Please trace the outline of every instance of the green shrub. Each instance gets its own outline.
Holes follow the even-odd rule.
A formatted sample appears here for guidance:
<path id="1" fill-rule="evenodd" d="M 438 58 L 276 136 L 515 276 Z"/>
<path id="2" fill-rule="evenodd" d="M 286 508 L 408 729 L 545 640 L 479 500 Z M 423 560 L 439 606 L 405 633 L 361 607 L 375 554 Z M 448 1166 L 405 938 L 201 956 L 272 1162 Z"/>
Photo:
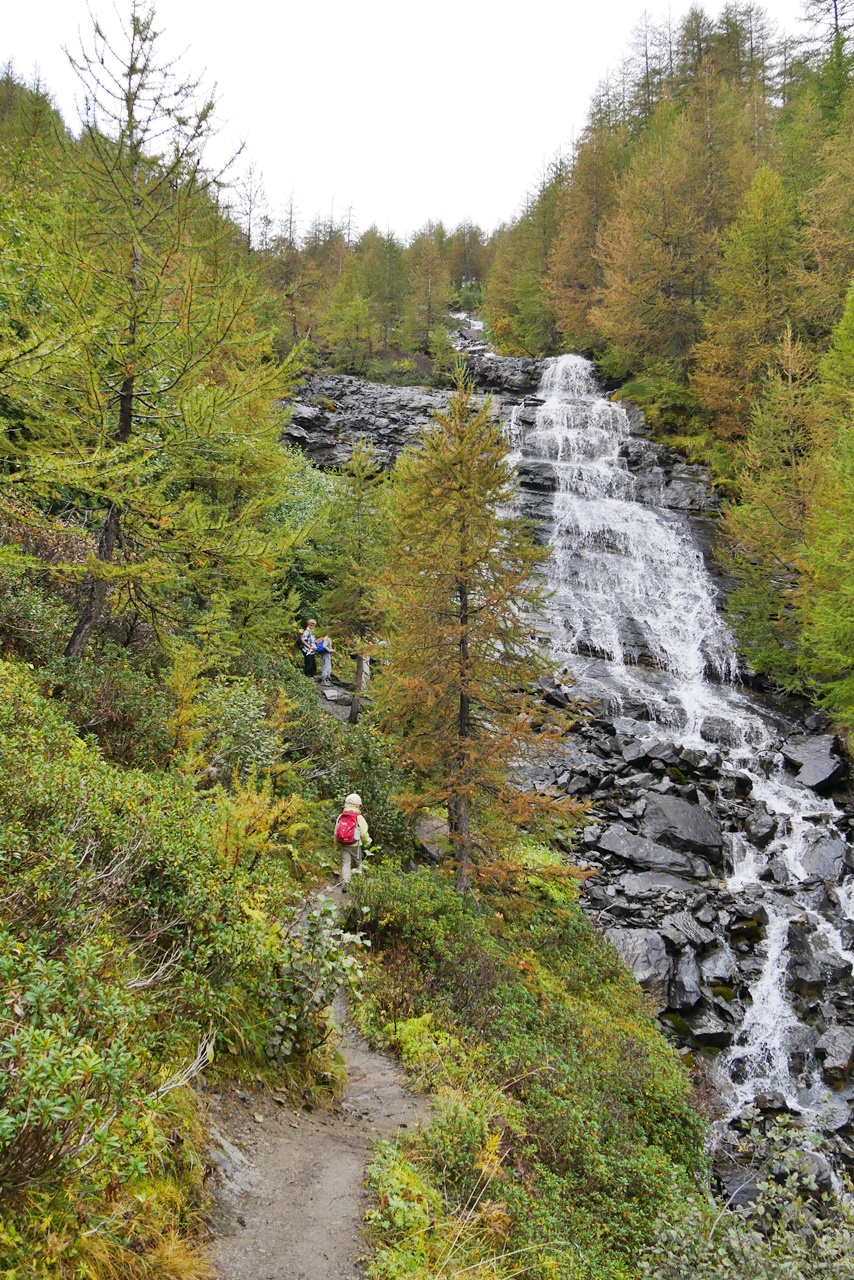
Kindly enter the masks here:
<path id="1" fill-rule="evenodd" d="M 365 1029 L 396 1052 L 438 1097 L 433 1120 L 423 1135 L 404 1144 L 402 1153 L 441 1195 L 445 1213 L 464 1223 L 475 1219 L 471 1205 L 489 1200 L 494 1224 L 507 1218 L 506 1240 L 499 1249 L 467 1250 L 495 1275 L 561 1276 L 578 1280 L 616 1280 L 637 1275 L 637 1257 L 651 1242 L 660 1217 L 682 1204 L 703 1164 L 704 1125 L 689 1103 L 690 1085 L 676 1054 L 666 1045 L 639 990 L 608 943 L 597 934 L 575 903 L 556 899 L 539 865 L 531 872 L 522 863 L 514 879 L 498 875 L 483 884 L 479 905 L 460 897 L 440 873 L 422 870 L 406 875 L 383 865 L 353 888 L 353 920 L 360 917 L 375 949 L 366 973 Z M 485 1188 L 483 1169 L 490 1142 L 501 1154 Z"/>
<path id="2" fill-rule="evenodd" d="M 152 1238 L 146 1186 L 165 1177 L 174 1205 L 156 1231 L 174 1233 L 179 1247 L 198 1187 L 201 1158 L 188 1143 L 174 1141 L 176 1105 L 184 1106 L 183 1128 L 195 1124 L 183 1083 L 222 1054 L 290 1070 L 297 1067 L 305 1084 L 325 1069 L 326 1009 L 337 986 L 356 966 L 328 907 L 301 918 L 301 891 L 290 875 L 291 854 L 278 848 L 274 832 L 262 849 L 239 819 L 248 794 L 216 790 L 200 795 L 187 777 L 119 769 L 77 734 L 52 700 L 38 694 L 32 671 L 0 662 L 0 1093 L 0 1194 L 14 1199 L 0 1231 L 0 1257 L 7 1271 L 38 1255 L 45 1220 L 64 1224 L 56 1241 L 24 1275 L 69 1278 L 84 1274 L 79 1251 L 90 1236 L 118 1251 L 140 1244 L 115 1274 L 147 1276 L 141 1258 Z M 248 796 L 262 807 L 275 802 L 265 792 Z M 178 1190 L 183 1178 L 190 1201 Z"/>
<path id="3" fill-rule="evenodd" d="M 641 1269 L 646 1280 L 769 1280 L 851 1280 L 854 1275 L 854 1216 L 849 1197 L 818 1190 L 816 1175 L 816 1153 L 824 1145 L 822 1137 L 786 1123 L 771 1124 L 766 1134 L 758 1123 L 744 1136 L 741 1146 L 743 1180 L 754 1184 L 755 1200 L 740 1208 L 720 1207 L 693 1196 L 673 1220 L 659 1222 L 653 1246 Z"/>

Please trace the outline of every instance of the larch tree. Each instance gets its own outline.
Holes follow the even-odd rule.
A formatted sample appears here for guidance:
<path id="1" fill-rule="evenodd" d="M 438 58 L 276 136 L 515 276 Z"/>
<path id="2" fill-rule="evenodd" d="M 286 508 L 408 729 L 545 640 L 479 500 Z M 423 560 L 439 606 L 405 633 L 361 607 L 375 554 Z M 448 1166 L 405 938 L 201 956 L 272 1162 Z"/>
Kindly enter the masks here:
<path id="1" fill-rule="evenodd" d="M 815 149 L 821 163 L 821 171 L 802 197 L 804 220 L 804 262 L 795 264 L 799 310 L 815 339 L 826 341 L 841 316 L 849 284 L 854 276 L 854 93 L 849 93 L 839 125 L 831 138 L 825 141 L 817 131 L 813 134 Z M 803 168 L 798 173 L 803 182 Z"/>
<path id="2" fill-rule="evenodd" d="M 313 573 L 324 578 L 327 584 L 318 597 L 316 607 L 324 629 L 330 628 L 356 659 L 355 686 L 349 719 L 352 725 L 358 722 L 365 682 L 366 662 L 370 655 L 372 639 L 379 627 L 381 618 L 375 585 L 385 546 L 385 521 L 380 492 L 384 478 L 378 467 L 371 443 L 360 437 L 353 442 L 350 458 L 334 479 L 334 490 L 319 520 L 322 530 L 322 540 L 311 566 Z"/>
<path id="3" fill-rule="evenodd" d="M 429 353 L 435 333 L 446 321 L 454 301 L 453 291 L 445 262 L 430 228 L 417 238 L 410 251 L 412 262 L 408 280 L 409 296 L 405 311 L 404 330 L 407 340 L 413 349 Z"/>
<path id="4" fill-rule="evenodd" d="M 607 340 L 623 373 L 649 361 L 662 361 L 682 370 L 701 328 L 701 310 L 717 255 L 715 231 L 707 225 L 695 180 L 695 139 L 685 118 L 666 105 L 660 108 L 620 187 L 618 203 L 600 237 L 600 255 L 604 277 L 603 299 L 591 316 Z"/>
<path id="5" fill-rule="evenodd" d="M 815 400 L 815 371 L 809 354 L 789 326 L 777 348 L 761 396 L 754 405 L 741 456 L 740 501 L 725 512 L 724 525 L 737 584 L 728 605 L 743 648 L 752 665 L 781 684 L 799 683 L 798 658 L 800 624 L 796 605 L 803 569 L 803 545 L 821 476 L 821 456 L 827 433 L 825 420 Z"/>
<path id="6" fill-rule="evenodd" d="M 801 659 L 804 670 L 822 692 L 825 704 L 849 731 L 854 730 L 854 287 L 850 289 L 841 320 L 834 331 L 833 342 L 820 367 L 818 402 L 825 415 L 830 439 L 821 456 L 820 482 L 812 504 L 806 531 L 798 613 L 802 628 Z"/>
<path id="7" fill-rule="evenodd" d="M 68 341 L 19 377 L 13 390 L 26 415 L 26 431 L 7 437 L 3 447 L 10 464 L 4 481 L 92 532 L 98 546 L 81 584 L 82 601 L 65 655 L 79 659 L 101 617 L 109 594 L 158 625 L 186 622 L 191 614 L 209 630 L 214 616 L 219 631 L 263 623 L 270 606 L 265 583 L 283 553 L 282 534 L 265 517 L 279 503 L 286 472 L 276 443 L 280 427 L 274 407 L 293 380 L 292 370 L 272 359 L 270 339 L 256 320 L 257 278 L 234 226 L 219 207 L 216 181 L 202 168 L 203 148 L 211 127 L 213 103 L 179 78 L 173 65 L 159 58 L 154 12 L 134 0 L 128 22 L 115 42 L 95 23 L 93 49 L 73 62 L 85 89 L 85 122 L 80 142 L 68 151 L 65 189 L 41 249 L 41 274 L 52 281 L 51 306 Z"/>
<path id="8" fill-rule="evenodd" d="M 566 164 L 559 158 L 546 169 L 536 191 L 527 197 L 524 211 L 516 223 L 499 233 L 492 267 L 483 292 L 483 315 L 488 329 L 500 350 L 506 354 L 540 356 L 556 349 L 558 336 L 547 281 L 550 254 L 559 228 L 559 199 L 566 177 Z"/>
<path id="9" fill-rule="evenodd" d="M 741 210 L 725 240 L 715 299 L 709 309 L 704 338 L 694 352 L 697 367 L 693 381 L 698 397 L 714 419 L 715 430 L 724 437 L 743 436 L 752 406 L 796 302 L 793 267 L 799 256 L 799 234 L 794 210 L 778 175 L 765 164 L 756 173 Z"/>
<path id="10" fill-rule="evenodd" d="M 599 256 L 599 232 L 616 204 L 618 179 L 627 151 L 626 129 L 611 130 L 602 118 L 594 118 L 585 131 L 576 148 L 565 184 L 560 194 L 557 213 L 559 227 L 550 251 L 546 287 L 560 333 L 570 347 L 583 349 L 593 346 L 600 335 L 590 319 L 591 310 L 602 300 L 603 274 Z"/>
<path id="11" fill-rule="evenodd" d="M 371 299 L 361 287 L 361 271 L 357 259 L 351 255 L 346 262 L 337 282 L 329 294 L 321 321 L 317 331 L 319 342 L 327 350 L 330 362 L 335 369 L 355 375 L 364 375 L 381 339 L 380 326 L 375 316 Z"/>
<path id="12" fill-rule="evenodd" d="M 501 428 L 493 419 L 489 404 L 478 404 L 463 371 L 458 368 L 455 392 L 418 443 L 400 456 L 394 472 L 390 517 L 390 552 L 378 585 L 388 636 L 376 691 L 383 724 L 396 738 L 417 782 L 403 801 L 411 812 L 434 806 L 445 807 L 458 865 L 458 888 L 466 892 L 472 885 L 474 851 L 496 819 L 504 834 L 531 802 L 508 784 L 507 770 L 529 732 L 519 691 L 540 671 L 529 616 L 541 597 L 532 575 L 544 552 L 534 546 L 527 528 L 511 511 L 514 478 Z"/>

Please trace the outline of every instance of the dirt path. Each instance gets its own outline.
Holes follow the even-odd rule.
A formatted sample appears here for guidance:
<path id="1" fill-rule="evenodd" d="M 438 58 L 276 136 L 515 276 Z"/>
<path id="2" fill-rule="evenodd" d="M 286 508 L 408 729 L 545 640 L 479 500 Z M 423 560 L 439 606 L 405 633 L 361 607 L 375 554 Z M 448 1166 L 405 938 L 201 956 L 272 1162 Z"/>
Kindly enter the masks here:
<path id="1" fill-rule="evenodd" d="M 358 1259 L 367 1251 L 360 1231 L 367 1200 L 364 1178 L 372 1141 L 414 1127 L 426 1113 L 427 1100 L 407 1092 L 400 1065 L 370 1048 L 347 1022 L 343 1000 L 335 1005 L 336 1021 L 343 1025 L 342 1049 L 350 1082 L 340 1103 L 325 1111 L 296 1110 L 264 1093 L 239 1090 L 210 1096 L 210 1121 L 217 1175 L 214 1257 L 220 1280 L 356 1280 L 364 1274 Z"/>

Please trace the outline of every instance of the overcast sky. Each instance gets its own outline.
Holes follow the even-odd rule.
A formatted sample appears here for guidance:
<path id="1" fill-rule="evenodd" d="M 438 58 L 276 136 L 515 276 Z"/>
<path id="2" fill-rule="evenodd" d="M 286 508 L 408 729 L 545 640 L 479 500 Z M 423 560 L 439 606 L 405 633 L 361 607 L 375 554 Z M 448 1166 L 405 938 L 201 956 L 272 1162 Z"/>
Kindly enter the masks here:
<path id="1" fill-rule="evenodd" d="M 240 168 L 251 160 L 262 173 L 272 213 L 281 213 L 292 192 L 303 226 L 316 214 L 339 216 L 350 206 L 358 229 L 374 223 L 407 235 L 431 218 L 452 225 L 468 217 L 488 229 L 512 217 L 547 160 L 568 146 L 583 121 L 591 92 L 625 52 L 632 29 L 646 8 L 655 20 L 667 12 L 667 0 L 503 0 L 467 5 L 462 1 L 344 0 L 158 0 L 156 8 L 165 54 L 183 53 L 186 70 L 217 85 L 222 128 L 215 147 L 221 152 L 245 142 Z M 0 0 L 0 58 L 27 79 L 37 69 L 68 120 L 75 119 L 75 84 L 62 50 L 89 38 L 88 0 Z M 765 9 L 785 28 L 794 31 L 801 0 L 770 0 Z M 107 23 L 116 23 L 112 0 L 91 0 L 91 9 Z M 673 0 L 669 7 L 674 18 L 687 11 L 689 0 Z M 719 0 L 708 0 L 709 12 L 720 10 Z"/>

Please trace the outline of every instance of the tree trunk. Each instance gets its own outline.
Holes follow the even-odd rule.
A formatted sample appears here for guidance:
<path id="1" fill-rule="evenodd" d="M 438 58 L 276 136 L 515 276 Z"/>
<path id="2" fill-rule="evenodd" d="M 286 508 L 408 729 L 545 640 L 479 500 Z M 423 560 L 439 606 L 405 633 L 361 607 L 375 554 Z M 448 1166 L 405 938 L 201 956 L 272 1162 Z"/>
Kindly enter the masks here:
<path id="1" fill-rule="evenodd" d="M 458 876 L 456 883 L 456 888 L 459 893 L 464 895 L 472 891 L 473 876 L 472 845 L 470 823 L 470 811 L 469 798 L 466 793 L 457 797 L 455 807 Z"/>
<path id="2" fill-rule="evenodd" d="M 90 573 L 88 577 L 88 591 L 86 600 L 71 637 L 68 642 L 64 651 L 65 657 L 76 659 L 80 658 L 100 617 L 109 587 L 108 582 L 104 579 L 96 577 Z M 120 521 L 118 505 L 111 504 L 100 535 L 96 554 L 98 559 L 106 564 L 112 560 L 119 531 Z"/>
<path id="3" fill-rule="evenodd" d="M 460 606 L 460 629 L 459 652 L 460 687 L 458 715 L 458 747 L 457 770 L 458 790 L 454 799 L 455 837 L 458 853 L 458 877 L 456 885 L 457 891 L 464 895 L 472 890 L 472 846 L 470 822 L 470 804 L 469 787 L 470 783 L 469 760 L 471 729 L 471 711 L 468 687 L 469 663 L 468 610 L 468 581 L 461 564 L 458 594 Z"/>
<path id="4" fill-rule="evenodd" d="M 364 655 L 361 653 L 357 655 L 356 664 L 354 694 L 348 719 L 349 725 L 356 725 L 360 714 L 361 697 L 364 675 L 364 666 L 365 662 Z"/>

